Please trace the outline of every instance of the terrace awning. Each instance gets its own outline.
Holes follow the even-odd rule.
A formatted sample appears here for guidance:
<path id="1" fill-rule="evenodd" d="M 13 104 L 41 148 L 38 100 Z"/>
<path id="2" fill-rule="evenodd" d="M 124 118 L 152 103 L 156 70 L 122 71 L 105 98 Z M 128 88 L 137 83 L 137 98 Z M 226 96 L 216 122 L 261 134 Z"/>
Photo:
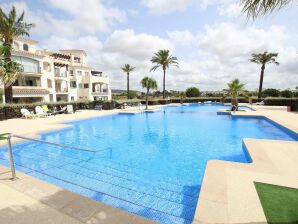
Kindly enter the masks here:
<path id="1" fill-rule="evenodd" d="M 68 64 L 66 63 L 58 62 L 54 62 L 54 66 L 61 67 L 68 67 Z"/>
<path id="2" fill-rule="evenodd" d="M 70 60 L 71 56 L 70 58 L 70 55 L 59 53 L 52 53 L 54 54 L 50 55 L 56 59 L 65 59 L 63 60 L 67 59 L 65 60 Z"/>
<path id="3" fill-rule="evenodd" d="M 102 73 L 103 72 L 99 71 L 92 70 L 91 73 L 93 75 L 97 75 L 97 74 L 101 75 Z"/>
<path id="4" fill-rule="evenodd" d="M 46 89 L 45 89 L 38 87 L 33 87 L 13 86 L 13 96 L 16 97 L 36 96 L 38 96 L 36 97 L 46 95 L 50 93 L 51 92 Z"/>

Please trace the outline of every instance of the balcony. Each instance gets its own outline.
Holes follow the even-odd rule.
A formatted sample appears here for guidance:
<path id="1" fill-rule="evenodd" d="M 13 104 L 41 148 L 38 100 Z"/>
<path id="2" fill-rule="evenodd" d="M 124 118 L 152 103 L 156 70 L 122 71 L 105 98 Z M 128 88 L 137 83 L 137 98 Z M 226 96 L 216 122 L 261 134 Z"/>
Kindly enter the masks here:
<path id="1" fill-rule="evenodd" d="M 67 94 L 68 92 L 68 88 L 61 88 L 57 87 L 55 88 L 56 94 Z"/>
<path id="2" fill-rule="evenodd" d="M 92 93 L 92 95 L 97 96 L 104 96 L 109 95 L 109 93 L 108 89 L 102 89 L 102 91 L 97 90 L 93 90 Z"/>
<path id="3" fill-rule="evenodd" d="M 66 79 L 68 74 L 67 75 L 67 71 L 61 71 L 55 70 L 55 78 L 58 79 Z"/>
<path id="4" fill-rule="evenodd" d="M 12 87 L 13 91 L 13 97 L 43 97 L 45 95 L 49 94 L 49 90 L 41 88 L 40 86 L 14 86 Z"/>

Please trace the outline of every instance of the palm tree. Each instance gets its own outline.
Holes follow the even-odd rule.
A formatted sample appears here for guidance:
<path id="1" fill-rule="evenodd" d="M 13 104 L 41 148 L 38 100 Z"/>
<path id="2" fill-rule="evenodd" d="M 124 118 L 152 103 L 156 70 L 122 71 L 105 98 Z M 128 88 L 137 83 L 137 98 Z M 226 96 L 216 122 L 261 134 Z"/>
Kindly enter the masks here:
<path id="1" fill-rule="evenodd" d="M 292 0 L 241 0 L 242 8 L 242 12 L 246 13 L 248 18 L 250 17 L 253 19 L 254 19 L 260 15 L 265 15 L 270 13 L 274 11 L 274 10 L 278 10 L 292 2 L 294 1 Z"/>
<path id="2" fill-rule="evenodd" d="M 12 84 L 15 82 L 17 75 L 15 68 L 16 64 L 11 62 L 11 53 L 13 41 L 14 38 L 24 35 L 29 36 L 29 30 L 35 25 L 24 22 L 24 10 L 21 15 L 17 19 L 16 10 L 14 5 L 10 11 L 7 16 L 4 11 L 0 7 L 0 32 L 1 40 L 3 44 L 7 49 L 4 55 L 6 61 L 4 65 L 9 67 L 5 67 L 6 71 L 4 79 L 5 94 L 6 102 L 11 103 L 13 98 L 12 97 Z"/>
<path id="3" fill-rule="evenodd" d="M 273 64 L 279 65 L 279 62 L 276 61 L 277 56 L 278 58 L 278 53 L 268 53 L 267 51 L 263 53 L 253 54 L 252 53 L 252 58 L 249 60 L 254 63 L 261 64 L 261 71 L 259 87 L 258 98 L 261 98 L 262 94 L 262 90 L 264 74 L 266 64 L 275 63 Z"/>
<path id="4" fill-rule="evenodd" d="M 7 89 L 7 87 L 12 86 L 12 85 L 23 70 L 23 69 L 22 65 L 16 62 L 9 60 L 4 56 L 7 55 L 7 51 L 9 51 L 9 48 L 5 46 L 1 45 L 0 46 L 0 80 L 4 85 L 4 89 Z M 4 94 L 5 96 L 5 92 L 4 90 Z"/>
<path id="5" fill-rule="evenodd" d="M 160 50 L 156 53 L 155 53 L 151 60 L 152 63 L 155 64 L 151 69 L 150 71 L 155 71 L 157 68 L 162 67 L 163 71 L 163 98 L 165 98 L 165 81 L 166 69 L 168 69 L 170 65 L 176 66 L 177 67 L 179 66 L 178 59 L 170 54 L 169 50 Z"/>
<path id="6" fill-rule="evenodd" d="M 238 78 L 231 81 L 231 82 L 226 85 L 228 85 L 228 89 L 227 90 L 231 98 L 231 103 L 234 109 L 234 110 L 238 110 L 238 98 L 239 94 L 245 91 L 244 86 L 246 84 L 241 83 Z"/>
<path id="7" fill-rule="evenodd" d="M 129 82 L 129 78 L 130 72 L 132 72 L 135 68 L 136 67 L 132 67 L 130 64 L 126 64 L 121 68 L 123 72 L 126 72 L 127 76 L 127 99 L 130 99 L 130 95 Z"/>
<path id="8" fill-rule="evenodd" d="M 146 88 L 147 92 L 146 90 L 146 111 L 148 108 L 148 98 L 149 90 L 152 89 L 157 89 L 157 83 L 155 79 L 148 77 L 144 77 L 141 81 L 142 88 Z"/>

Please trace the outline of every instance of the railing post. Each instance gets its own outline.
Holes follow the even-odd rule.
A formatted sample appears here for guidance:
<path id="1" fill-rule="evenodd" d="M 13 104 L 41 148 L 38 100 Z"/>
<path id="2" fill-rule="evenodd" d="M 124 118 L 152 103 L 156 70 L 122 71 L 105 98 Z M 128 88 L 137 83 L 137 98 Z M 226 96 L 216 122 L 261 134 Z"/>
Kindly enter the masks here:
<path id="1" fill-rule="evenodd" d="M 15 180 L 16 178 L 15 168 L 13 156 L 11 142 L 11 137 L 12 137 L 10 133 L 7 138 L 8 151 L 10 162 L 11 171 L 12 175 L 12 180 Z"/>

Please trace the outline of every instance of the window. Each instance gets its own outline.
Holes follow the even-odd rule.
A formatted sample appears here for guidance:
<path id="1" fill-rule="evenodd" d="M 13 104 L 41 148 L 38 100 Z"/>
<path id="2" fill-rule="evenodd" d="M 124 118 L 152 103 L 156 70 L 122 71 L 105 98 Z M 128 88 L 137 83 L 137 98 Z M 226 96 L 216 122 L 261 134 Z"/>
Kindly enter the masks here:
<path id="1" fill-rule="evenodd" d="M 23 49 L 24 51 L 28 51 L 29 49 L 29 48 L 28 44 L 23 44 Z"/>
<path id="2" fill-rule="evenodd" d="M 47 84 L 48 88 L 52 88 L 52 80 L 48 79 L 47 80 Z"/>
<path id="3" fill-rule="evenodd" d="M 26 86 L 33 86 L 33 80 L 25 80 Z"/>
<path id="4" fill-rule="evenodd" d="M 12 60 L 22 65 L 23 69 L 23 72 L 28 73 L 40 73 L 40 70 L 39 61 L 30 58 L 19 56 L 14 56 L 13 54 L 12 59 Z"/>
<path id="5" fill-rule="evenodd" d="M 76 82 L 77 81 L 70 81 L 70 88 L 76 88 L 77 87 Z"/>
<path id="6" fill-rule="evenodd" d="M 80 58 L 78 57 L 74 57 L 74 62 L 76 63 L 80 63 Z"/>
<path id="7" fill-rule="evenodd" d="M 80 76 L 82 75 L 82 71 L 77 71 L 77 75 L 81 75 Z"/>
<path id="8" fill-rule="evenodd" d="M 89 84 L 87 82 L 85 85 L 84 83 L 84 88 L 89 88 Z"/>
<path id="9" fill-rule="evenodd" d="M 71 101 L 74 101 L 74 96 L 71 96 Z"/>
<path id="10" fill-rule="evenodd" d="M 50 63 L 46 62 L 43 62 L 43 70 L 50 72 L 51 71 L 51 67 Z"/>
<path id="11" fill-rule="evenodd" d="M 73 75 L 73 70 L 69 70 L 69 74 L 72 75 Z"/>
<path id="12" fill-rule="evenodd" d="M 85 75 L 88 76 L 89 74 L 89 72 L 85 72 Z"/>
<path id="13" fill-rule="evenodd" d="M 82 90 L 83 86 L 80 82 L 79 87 L 80 88 L 81 88 Z"/>

